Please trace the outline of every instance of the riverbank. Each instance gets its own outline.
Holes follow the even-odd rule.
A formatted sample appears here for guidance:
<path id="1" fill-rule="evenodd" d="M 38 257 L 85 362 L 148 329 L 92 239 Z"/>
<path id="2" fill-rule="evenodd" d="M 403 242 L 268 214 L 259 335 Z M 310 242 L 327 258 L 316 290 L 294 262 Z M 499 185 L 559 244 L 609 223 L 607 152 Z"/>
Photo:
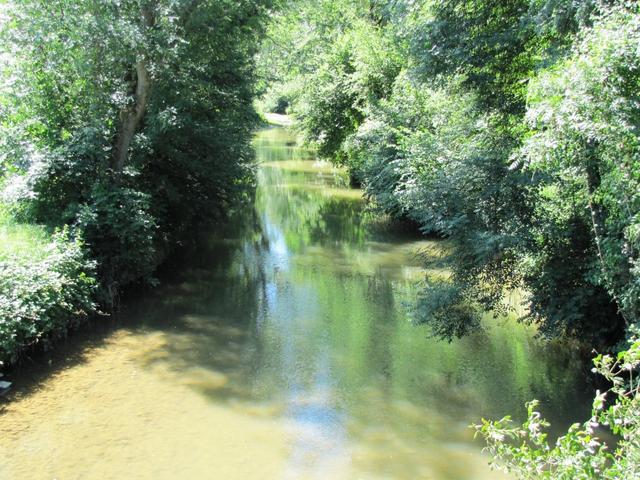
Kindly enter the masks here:
<path id="1" fill-rule="evenodd" d="M 0 366 L 5 367 L 15 362 L 28 350 L 37 347 L 48 347 L 52 341 L 66 334 L 68 330 L 96 312 L 94 297 L 96 284 L 95 273 L 95 263 L 88 259 L 81 243 L 70 239 L 66 231 L 52 235 L 41 226 L 18 223 L 0 208 Z"/>
<path id="2" fill-rule="evenodd" d="M 292 126 L 294 124 L 294 120 L 291 116 L 287 115 L 270 112 L 264 112 L 259 115 L 263 118 L 267 124 L 275 126 L 288 127 Z"/>
<path id="3" fill-rule="evenodd" d="M 254 163 L 250 141 L 258 120 L 251 104 L 257 80 L 254 57 L 269 17 L 267 3 L 198 2 L 185 9 L 177 3 L 148 2 L 128 9 L 114 4 L 107 8 L 95 2 L 77 2 L 62 16 L 57 5 L 12 1 L 1 11 L 0 30 L 10 55 L 2 56 L 0 103 L 2 111 L 0 137 L 0 197 L 26 224 L 45 225 L 48 232 L 69 228 L 69 236 L 44 238 L 46 258 L 34 259 L 22 251 L 3 260 L 2 319 L 11 359 L 24 349 L 43 342 L 75 318 L 84 318 L 90 309 L 84 285 L 91 285 L 91 301 L 108 311 L 116 308 L 121 290 L 136 281 L 155 285 L 154 270 L 194 226 L 206 222 L 223 223 L 237 204 L 251 197 L 254 186 Z"/>

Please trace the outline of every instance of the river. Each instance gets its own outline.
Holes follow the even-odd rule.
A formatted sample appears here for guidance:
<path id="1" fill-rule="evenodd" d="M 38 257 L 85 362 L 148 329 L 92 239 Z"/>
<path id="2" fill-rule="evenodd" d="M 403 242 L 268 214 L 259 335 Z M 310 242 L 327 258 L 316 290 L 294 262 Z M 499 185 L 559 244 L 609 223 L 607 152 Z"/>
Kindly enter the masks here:
<path id="1" fill-rule="evenodd" d="M 360 191 L 349 188 L 345 173 L 314 158 L 313 152 L 297 145 L 294 134 L 278 126 L 257 132 L 255 142 L 259 164 L 255 208 L 206 237 L 198 249 L 171 262 L 160 274 L 162 285 L 149 293 L 126 300 L 121 313 L 69 338 L 60 348 L 11 373 L 16 388 L 1 406 L 0 479 L 285 479 L 396 479 L 475 480 L 504 478 L 490 470 L 469 423 L 524 412 L 523 402 L 538 397 L 548 417 L 561 427 L 587 417 L 588 390 L 577 377 L 577 363 L 565 349 L 535 341 L 532 330 L 507 318 L 487 321 L 485 331 L 448 343 L 429 338 L 427 329 L 410 325 L 410 307 L 425 274 L 422 257 L 439 251 L 441 244 L 394 230 L 367 211 Z"/>

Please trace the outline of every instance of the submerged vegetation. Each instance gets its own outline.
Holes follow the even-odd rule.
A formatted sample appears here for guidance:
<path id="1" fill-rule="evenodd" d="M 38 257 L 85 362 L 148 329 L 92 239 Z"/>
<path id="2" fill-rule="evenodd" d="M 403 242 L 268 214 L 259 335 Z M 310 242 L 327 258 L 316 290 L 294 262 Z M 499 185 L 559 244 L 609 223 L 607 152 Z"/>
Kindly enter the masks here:
<path id="1" fill-rule="evenodd" d="M 502 312 L 510 308 L 504 298 L 516 288 L 524 293 L 525 321 L 534 324 L 545 338 L 570 338 L 601 351 L 621 351 L 622 373 L 638 369 L 635 348 L 625 352 L 627 336 L 640 319 L 640 69 L 640 9 L 636 2 L 588 0 L 528 0 L 508 1 L 462 0 L 392 1 L 292 0 L 269 27 L 268 38 L 260 54 L 261 68 L 271 83 L 264 85 L 263 108 L 292 113 L 308 143 L 316 145 L 321 155 L 348 168 L 354 182 L 362 185 L 372 205 L 388 215 L 413 222 L 422 233 L 448 239 L 453 247 L 448 262 L 451 279 L 429 277 L 415 307 L 416 322 L 427 324 L 435 336 L 451 340 L 481 328 L 482 311 Z M 613 372 L 610 356 L 598 362 L 618 397 L 612 408 L 602 411 L 602 397 L 586 430 L 575 426 L 554 448 L 548 447 L 532 405 L 525 429 L 507 427 L 505 421 L 485 424 L 481 431 L 489 441 L 491 450 L 524 478 L 602 478 L 637 478 L 638 472 L 638 405 L 634 385 Z M 616 455 L 603 452 L 592 431 L 595 423 L 611 425 L 623 437 Z M 525 442 L 519 448 L 505 442 Z"/>

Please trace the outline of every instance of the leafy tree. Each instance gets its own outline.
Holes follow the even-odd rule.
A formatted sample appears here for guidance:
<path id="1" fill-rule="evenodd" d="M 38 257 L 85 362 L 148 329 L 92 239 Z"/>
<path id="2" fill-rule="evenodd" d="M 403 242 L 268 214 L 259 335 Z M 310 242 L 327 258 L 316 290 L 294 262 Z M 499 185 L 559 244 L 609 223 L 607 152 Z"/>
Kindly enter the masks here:
<path id="1" fill-rule="evenodd" d="M 611 7 L 612 2 L 549 0 L 446 2 L 437 0 L 425 2 L 323 2 L 315 6 L 301 1 L 305 19 L 285 13 L 275 21 L 278 31 L 289 31 L 291 41 L 304 37 L 294 48 L 284 48 L 291 70 L 279 77 L 288 88 L 286 101 L 308 139 L 318 145 L 320 154 L 347 166 L 373 202 L 386 213 L 413 221 L 423 233 L 447 237 L 455 247 L 449 263 L 453 282 L 428 280 L 424 295 L 419 299 L 415 320 L 429 323 L 438 335 L 451 338 L 479 327 L 482 310 L 504 311 L 504 292 L 515 287 L 526 291 L 527 320 L 536 323 L 544 336 L 573 336 L 606 349 L 623 337 L 626 326 L 637 318 L 637 186 L 636 129 L 634 61 L 636 6 Z M 270 59 L 279 51 L 277 44 L 268 41 Z"/>
<path id="2" fill-rule="evenodd" d="M 356 130 L 367 114 L 367 109 L 389 94 L 394 80 L 403 62 L 398 46 L 382 25 L 387 15 L 382 5 L 370 1 L 347 2 L 325 0 L 321 2 L 298 1 L 291 4 L 272 25 L 261 55 L 261 71 L 275 83 L 270 89 L 284 90 L 280 95 L 284 96 L 291 112 L 300 120 L 300 126 L 308 141 L 317 145 L 320 154 L 341 163 L 347 163 L 347 155 L 343 148 L 346 140 Z"/>
<path id="3" fill-rule="evenodd" d="M 26 218 L 56 226 L 67 223 L 81 232 L 98 263 L 98 272 L 108 301 L 122 284 L 149 273 L 186 230 L 196 222 L 222 217 L 252 186 L 250 131 L 256 120 L 251 104 L 255 86 L 254 59 L 271 1 L 129 0 L 114 2 L 54 0 L 50 2 L 30 1 L 8 3 L 2 36 L 5 43 L 10 46 L 14 59 L 4 71 L 11 86 L 2 96 L 3 129 L 12 140 L 3 144 L 3 158 L 10 159 L 5 168 L 15 175 L 5 196 L 13 201 L 14 211 Z"/>
<path id="4" fill-rule="evenodd" d="M 483 107 L 504 113 L 520 115 L 524 112 L 528 78 L 537 70 L 557 58 L 570 43 L 572 34 L 589 22 L 595 7 L 595 0 L 501 0 L 497 1 L 475 0 L 435 0 L 428 2 L 419 2 L 408 11 L 406 33 L 418 72 L 429 78 L 435 75 L 463 75 L 465 84 L 476 91 Z"/>
<path id="5" fill-rule="evenodd" d="M 639 236 L 638 213 L 640 209 L 640 172 L 638 134 L 640 115 L 638 96 L 640 81 L 637 65 L 640 60 L 638 49 L 640 42 L 640 12 L 636 6 L 612 8 L 599 20 L 594 28 L 586 31 L 567 60 L 542 73 L 535 79 L 530 88 L 528 118 L 533 130 L 522 151 L 528 167 L 549 177 L 541 196 L 540 207 L 548 217 L 556 217 L 564 209 L 558 204 L 571 205 L 571 212 L 562 213 L 579 217 L 591 241 L 583 247 L 588 253 L 583 253 L 584 277 L 607 292 L 627 324 L 637 322 L 640 314 L 640 277 L 638 268 Z M 539 243 L 552 241 L 548 232 L 540 231 Z M 549 261 L 543 253 L 535 260 L 545 263 Z"/>

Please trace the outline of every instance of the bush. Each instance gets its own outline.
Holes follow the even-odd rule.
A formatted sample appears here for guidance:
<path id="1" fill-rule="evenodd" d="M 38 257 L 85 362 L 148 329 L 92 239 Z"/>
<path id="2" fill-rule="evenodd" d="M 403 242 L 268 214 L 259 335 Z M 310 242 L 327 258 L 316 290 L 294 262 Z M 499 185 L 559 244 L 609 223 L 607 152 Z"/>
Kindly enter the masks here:
<path id="1" fill-rule="evenodd" d="M 115 301 L 119 287 L 126 284 L 139 277 L 149 275 L 156 268 L 156 222 L 150 211 L 150 196 L 130 188 L 120 185 L 116 188 L 98 183 L 93 187 L 89 200 L 78 208 L 75 226 L 82 231 L 92 258 L 97 261 L 97 272 L 101 282 L 99 301 L 103 304 L 110 305 Z"/>
<path id="2" fill-rule="evenodd" d="M 19 255 L 4 256 L 0 261 L 0 363 L 14 362 L 28 348 L 37 344 L 46 343 L 52 339 L 66 333 L 69 328 L 77 324 L 96 310 L 93 297 L 96 284 L 95 277 L 95 263 L 86 259 L 82 243 L 78 240 L 71 240 L 66 230 L 55 235 L 45 249 L 44 259 L 33 259 Z"/>
<path id="3" fill-rule="evenodd" d="M 470 189 L 471 174 L 465 179 L 459 174 L 473 166 L 468 159 L 481 154 L 482 131 L 487 128 L 480 115 L 473 95 L 460 92 L 455 81 L 441 88 L 432 88 L 404 73 L 395 80 L 392 94 L 375 109 L 349 142 L 350 164 L 357 167 L 367 194 L 385 211 L 397 217 L 404 216 L 418 223 L 424 233 L 452 234 L 460 220 L 459 214 L 464 208 L 465 202 L 472 202 L 471 196 L 478 188 Z M 456 182 L 457 177 L 466 181 Z"/>
<path id="4" fill-rule="evenodd" d="M 484 438 L 488 445 L 485 449 L 494 456 L 493 466 L 514 474 L 520 479 L 541 480 L 588 480 L 593 479 L 628 480 L 640 478 L 640 383 L 634 379 L 634 374 L 640 366 L 640 339 L 633 337 L 628 348 L 614 357 L 608 355 L 596 357 L 594 371 L 602 375 L 613 385 L 606 393 L 597 392 L 593 404 L 592 417 L 585 423 L 572 425 L 566 434 L 559 437 L 552 446 L 548 441 L 548 435 L 545 431 L 549 424 L 536 409 L 540 402 L 532 401 L 527 406 L 529 419 L 521 426 L 514 426 L 510 416 L 497 421 L 483 420 L 481 424 L 474 426 L 476 433 Z M 599 433 L 608 429 L 617 436 L 616 441 L 608 444 L 599 437 Z"/>
<path id="5" fill-rule="evenodd" d="M 614 8 L 604 14 L 591 29 L 584 31 L 569 58 L 539 75 L 531 82 L 527 118 L 533 133 L 525 143 L 522 154 L 530 169 L 548 178 L 539 198 L 540 218 L 549 219 L 536 232 L 540 249 L 534 255 L 537 267 L 533 273 L 534 277 L 552 269 L 560 256 L 566 261 L 567 241 L 554 249 L 560 228 L 548 228 L 549 224 L 571 225 L 580 222 L 582 226 L 573 232 L 562 233 L 575 245 L 583 243 L 583 251 L 571 264 L 582 264 L 580 282 L 609 296 L 610 302 L 628 324 L 640 321 L 640 272 L 638 256 L 640 251 L 640 145 L 638 130 L 640 119 L 640 106 L 638 102 L 640 50 L 640 7 L 636 6 Z"/>

